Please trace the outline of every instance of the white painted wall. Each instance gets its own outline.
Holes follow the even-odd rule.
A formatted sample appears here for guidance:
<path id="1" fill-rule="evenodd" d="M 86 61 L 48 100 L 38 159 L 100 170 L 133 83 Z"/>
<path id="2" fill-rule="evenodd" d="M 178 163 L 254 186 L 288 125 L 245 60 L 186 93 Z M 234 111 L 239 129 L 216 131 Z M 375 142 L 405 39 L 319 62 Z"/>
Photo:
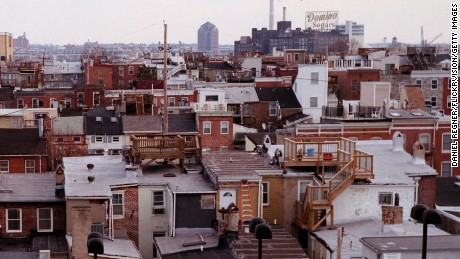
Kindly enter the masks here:
<path id="1" fill-rule="evenodd" d="M 256 69 L 256 77 L 261 77 L 262 62 L 262 58 L 260 57 L 246 57 L 243 61 L 241 66 L 243 71 L 251 71 L 253 67 L 254 68 Z"/>
<path id="2" fill-rule="evenodd" d="M 165 232 L 167 236 L 171 234 L 168 227 L 172 222 L 172 199 L 170 196 L 166 186 L 139 186 L 139 195 L 138 199 L 139 205 L 139 248 L 142 258 L 151 258 L 153 251 L 153 232 Z M 165 190 L 165 215 L 152 215 L 152 205 L 153 201 L 152 194 L 154 190 Z"/>
<path id="3" fill-rule="evenodd" d="M 319 123 L 322 113 L 322 107 L 327 105 L 327 92 L 328 70 L 326 64 L 307 64 L 303 65 L 299 65 L 298 70 L 298 75 L 293 85 L 294 91 L 302 107 L 303 113 L 312 116 L 313 120 L 313 123 Z M 317 84 L 313 83 L 311 79 L 312 73 L 318 73 L 318 80 Z M 313 97 L 317 97 L 317 107 L 311 107 L 310 98 Z"/>
<path id="4" fill-rule="evenodd" d="M 87 135 L 86 138 L 86 142 L 88 145 L 88 150 L 92 150 L 103 149 L 105 154 L 108 154 L 108 150 L 116 149 L 121 150 L 123 146 L 124 144 L 125 146 L 125 136 L 123 135 Z M 102 137 L 103 142 L 101 143 L 96 143 L 95 141 L 95 137 L 98 136 Z M 118 137 L 118 142 L 113 142 L 113 137 Z"/>
<path id="5" fill-rule="evenodd" d="M 394 203 L 394 194 L 399 193 L 399 206 L 403 206 L 403 220 L 406 221 L 410 219 L 410 211 L 414 204 L 416 185 L 371 185 L 367 184 L 365 185 L 351 185 L 333 201 L 334 211 L 334 217 L 335 223 L 342 220 L 355 220 L 358 218 L 363 218 L 374 217 L 381 218 L 381 205 L 379 205 L 379 193 L 385 192 L 389 192 L 393 193 L 393 205 Z"/>

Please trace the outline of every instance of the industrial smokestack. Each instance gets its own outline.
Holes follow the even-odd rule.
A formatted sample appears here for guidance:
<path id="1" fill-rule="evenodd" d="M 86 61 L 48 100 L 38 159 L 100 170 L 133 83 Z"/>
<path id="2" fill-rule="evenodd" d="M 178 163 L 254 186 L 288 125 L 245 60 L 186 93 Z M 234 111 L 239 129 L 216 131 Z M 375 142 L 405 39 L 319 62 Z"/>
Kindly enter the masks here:
<path id="1" fill-rule="evenodd" d="M 270 4 L 269 21 L 269 30 L 273 30 L 274 24 L 274 0 L 270 0 Z"/>
<path id="2" fill-rule="evenodd" d="M 283 21 L 286 21 L 286 7 L 283 7 Z"/>

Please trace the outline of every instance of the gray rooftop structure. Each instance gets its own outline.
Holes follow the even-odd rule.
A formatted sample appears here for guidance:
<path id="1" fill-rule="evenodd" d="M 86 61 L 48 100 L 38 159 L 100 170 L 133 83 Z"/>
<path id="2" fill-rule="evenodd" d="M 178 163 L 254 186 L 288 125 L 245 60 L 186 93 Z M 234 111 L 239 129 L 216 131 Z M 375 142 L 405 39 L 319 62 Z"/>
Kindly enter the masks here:
<path id="1" fill-rule="evenodd" d="M 136 248 L 135 244 L 130 240 L 126 239 L 115 239 L 111 240 L 107 239 L 102 239 L 104 247 L 104 254 L 99 256 L 103 257 L 104 255 L 109 257 L 107 258 L 119 258 L 136 259 L 140 259 L 141 256 Z M 72 236 L 66 235 L 66 238 L 70 248 L 72 246 L 72 240 L 73 242 Z"/>
<path id="2" fill-rule="evenodd" d="M 218 233 L 215 229 L 211 228 L 180 228 L 176 230 L 176 237 L 170 237 L 167 236 L 163 237 L 154 237 L 154 241 L 159 251 L 162 256 L 167 255 L 176 254 L 188 251 L 195 250 L 199 250 L 201 246 L 205 249 L 214 248 L 218 246 L 219 237 Z M 204 244 L 196 245 L 186 245 L 189 243 L 195 242 L 199 242 L 204 240 Z"/>
<path id="3" fill-rule="evenodd" d="M 137 115 L 135 116 L 122 116 L 123 122 L 123 129 L 124 133 L 162 133 L 162 121 L 161 116 L 143 115 Z"/>
<path id="4" fill-rule="evenodd" d="M 257 102 L 260 100 L 259 99 L 256 92 L 254 87 L 252 86 L 239 86 L 237 87 L 222 87 L 221 89 L 225 91 L 225 95 L 226 101 L 229 104 L 239 104 L 253 102 Z"/>
<path id="5" fill-rule="evenodd" d="M 419 239 L 421 244 L 421 237 L 423 232 L 423 228 L 422 224 L 417 224 L 407 221 L 402 224 L 388 225 L 382 225 L 382 220 L 375 218 L 368 218 L 335 225 L 338 229 L 343 227 L 344 231 L 344 236 L 342 248 L 342 258 L 348 258 L 354 256 L 361 255 L 362 245 L 359 240 L 364 237 L 387 237 L 390 239 L 397 237 L 405 237 L 414 236 Z M 336 251 L 337 247 L 337 229 L 330 229 L 323 227 L 318 231 L 312 232 L 312 234 L 316 239 L 321 240 L 325 243 L 331 252 Z M 449 234 L 437 228 L 433 225 L 428 225 L 428 236 L 444 236 Z"/>
<path id="6" fill-rule="evenodd" d="M 125 162 L 118 156 L 86 156 L 84 157 L 67 157 L 63 158 L 63 164 L 65 172 L 65 186 L 66 198 L 101 197 L 106 197 L 108 198 L 112 196 L 111 190 L 111 186 L 119 186 L 137 184 L 137 176 L 141 175 L 140 169 L 128 170 Z M 94 176 L 95 178 L 94 182 L 89 182 L 88 176 Z M 94 169 L 88 169 L 87 164 L 94 164 Z"/>
<path id="7" fill-rule="evenodd" d="M 392 140 L 373 140 L 369 141 L 357 141 L 357 149 L 373 155 L 374 173 L 375 178 L 372 180 L 372 184 L 412 184 L 415 182 L 408 175 L 437 175 L 436 170 L 425 164 L 418 164 L 412 163 L 413 156 L 404 151 L 393 151 L 393 144 Z"/>
<path id="8" fill-rule="evenodd" d="M 219 181 L 226 181 L 231 180 L 235 181 L 246 180 L 259 180 L 258 172 L 267 171 L 280 172 L 282 171 L 280 167 L 271 164 L 271 160 L 265 156 L 261 156 L 256 153 L 252 153 L 233 151 L 228 152 L 204 152 L 202 156 L 202 163 L 205 169 L 205 172 L 209 177 L 212 183 L 216 186 Z"/>
<path id="9" fill-rule="evenodd" d="M 84 135 L 85 133 L 84 122 L 84 117 L 82 116 L 72 116 L 70 117 L 59 117 L 53 118 L 52 123 L 52 131 L 53 135 Z"/>
<path id="10" fill-rule="evenodd" d="M 0 202 L 64 202 L 64 198 L 55 195 L 55 189 L 56 183 L 55 174 L 1 174 L 0 183 Z"/>

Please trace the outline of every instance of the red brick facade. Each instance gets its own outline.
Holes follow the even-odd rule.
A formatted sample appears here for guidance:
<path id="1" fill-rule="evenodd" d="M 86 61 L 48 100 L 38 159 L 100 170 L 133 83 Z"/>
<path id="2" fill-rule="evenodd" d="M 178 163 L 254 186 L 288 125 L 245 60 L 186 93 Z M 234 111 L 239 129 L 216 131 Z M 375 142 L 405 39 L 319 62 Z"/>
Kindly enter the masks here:
<path id="1" fill-rule="evenodd" d="M 212 150 L 220 150 L 221 147 L 231 148 L 233 139 L 233 116 L 230 114 L 219 114 L 205 113 L 201 113 L 198 117 L 198 125 L 202 143 L 202 148 L 209 148 Z M 205 124 L 209 125 L 209 122 L 211 127 L 210 132 L 205 132 Z M 228 127 L 226 132 L 224 132 L 224 128 L 222 126 L 225 122 Z"/>
<path id="2" fill-rule="evenodd" d="M 34 173 L 45 173 L 47 172 L 48 158 L 46 154 L 42 154 L 44 155 L 29 155 L 19 156 L 21 155 L 15 156 L 0 156 L 0 160 L 5 160 L 9 161 L 9 173 L 25 173 L 26 171 L 26 160 L 29 161 L 33 160 L 34 162 Z M 31 170 L 33 169 L 28 169 Z"/>
<path id="3" fill-rule="evenodd" d="M 53 211 L 53 232 L 64 232 L 66 228 L 65 224 L 66 216 L 65 202 L 61 203 L 52 203 L 48 204 L 44 203 L 37 204 L 17 203 L 2 204 L 0 205 L 1 233 L 1 238 L 22 238 L 29 237 L 33 233 L 37 233 L 37 208 L 51 208 Z M 12 209 L 21 209 L 21 214 L 22 218 L 21 222 L 22 232 L 7 232 L 6 210 L 11 208 Z"/>
<path id="4" fill-rule="evenodd" d="M 129 187 L 127 188 L 120 188 L 112 189 L 113 192 L 119 191 L 123 191 L 124 197 L 123 196 L 124 202 L 124 214 L 123 218 L 114 218 L 114 230 L 122 230 L 126 229 L 129 239 L 133 241 L 138 248 L 139 246 L 139 220 L 138 187 Z"/>
<path id="5" fill-rule="evenodd" d="M 436 176 L 422 176 L 418 183 L 419 184 L 418 195 L 418 203 L 427 205 L 430 209 L 435 207 L 436 199 Z"/>
<path id="6" fill-rule="evenodd" d="M 345 72 L 343 71 L 329 71 L 329 77 L 335 77 L 337 84 L 335 89 L 339 100 L 339 102 L 343 100 L 360 100 L 360 82 L 376 81 L 380 81 L 380 71 L 376 69 L 350 69 Z"/>

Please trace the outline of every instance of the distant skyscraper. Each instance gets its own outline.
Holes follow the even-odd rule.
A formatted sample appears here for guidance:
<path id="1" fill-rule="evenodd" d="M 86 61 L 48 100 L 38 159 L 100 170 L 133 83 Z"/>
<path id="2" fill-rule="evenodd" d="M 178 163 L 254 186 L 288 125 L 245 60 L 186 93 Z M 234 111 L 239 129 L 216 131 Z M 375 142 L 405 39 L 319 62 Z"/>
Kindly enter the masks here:
<path id="1" fill-rule="evenodd" d="M 201 25 L 201 26 L 198 30 L 198 51 L 213 52 L 217 52 L 218 50 L 218 31 L 217 27 L 213 24 L 209 22 L 204 23 L 206 24 Z"/>

